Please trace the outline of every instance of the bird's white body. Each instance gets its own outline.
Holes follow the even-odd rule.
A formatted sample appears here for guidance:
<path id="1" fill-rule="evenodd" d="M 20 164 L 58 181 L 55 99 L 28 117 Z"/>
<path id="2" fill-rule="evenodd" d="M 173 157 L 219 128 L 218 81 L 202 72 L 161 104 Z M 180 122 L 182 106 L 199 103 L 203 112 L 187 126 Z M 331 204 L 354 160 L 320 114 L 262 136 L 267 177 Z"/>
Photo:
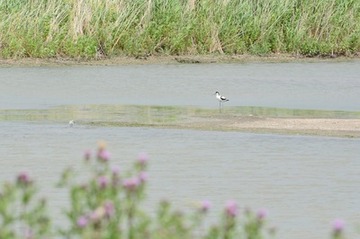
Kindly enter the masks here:
<path id="1" fill-rule="evenodd" d="M 73 127 L 75 123 L 75 121 L 74 120 L 70 120 L 69 123 L 69 127 Z"/>
<path id="2" fill-rule="evenodd" d="M 225 102 L 229 101 L 229 99 L 224 96 L 223 96 L 217 91 L 216 90 L 215 95 L 216 97 L 219 102 L 219 110 L 221 113 L 222 103 Z"/>
<path id="3" fill-rule="evenodd" d="M 216 97 L 219 101 L 220 102 L 225 102 L 230 100 L 228 99 L 224 96 L 220 95 L 220 93 L 219 92 L 215 92 Z"/>

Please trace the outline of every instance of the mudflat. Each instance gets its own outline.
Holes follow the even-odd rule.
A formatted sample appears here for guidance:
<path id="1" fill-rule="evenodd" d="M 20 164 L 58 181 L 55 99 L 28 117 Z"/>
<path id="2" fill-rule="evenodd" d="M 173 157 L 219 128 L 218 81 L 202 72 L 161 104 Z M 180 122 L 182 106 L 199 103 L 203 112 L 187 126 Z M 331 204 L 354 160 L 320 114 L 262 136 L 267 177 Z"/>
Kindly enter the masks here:
<path id="1" fill-rule="evenodd" d="M 315 119 L 309 118 L 293 118 L 289 119 L 283 118 L 262 118 L 264 119 L 251 120 L 234 122 L 232 126 L 241 130 L 248 130 L 269 132 L 290 133 L 294 134 L 315 135 L 331 136 L 350 137 L 360 137 L 360 119 L 325 119 L 319 118 Z"/>
<path id="2" fill-rule="evenodd" d="M 360 138 L 360 119 L 348 119 L 326 118 L 288 118 L 266 117 L 255 117 L 249 116 L 247 117 L 231 117 L 227 118 L 223 117 L 216 117 L 206 120 L 195 120 L 190 123 L 183 123 L 178 126 L 186 128 L 209 130 L 238 131 L 243 132 L 268 133 L 289 134 L 326 136 L 339 137 Z"/>
<path id="3" fill-rule="evenodd" d="M 152 55 L 126 56 L 106 57 L 90 59 L 62 58 L 32 58 L 8 59 L 0 58 L 0 66 L 54 66 L 77 65 L 118 65 L 141 64 L 198 64 L 205 63 L 203 64 L 212 63 L 239 63 L 262 62 L 300 62 L 339 61 L 360 60 L 360 53 L 350 57 L 344 57 L 340 56 L 334 57 L 306 57 L 301 55 L 287 54 L 270 54 L 262 56 L 250 55 L 245 54 L 243 55 L 224 55 L 220 54 L 216 55 L 183 55 L 179 56 L 161 55 L 156 56 Z"/>

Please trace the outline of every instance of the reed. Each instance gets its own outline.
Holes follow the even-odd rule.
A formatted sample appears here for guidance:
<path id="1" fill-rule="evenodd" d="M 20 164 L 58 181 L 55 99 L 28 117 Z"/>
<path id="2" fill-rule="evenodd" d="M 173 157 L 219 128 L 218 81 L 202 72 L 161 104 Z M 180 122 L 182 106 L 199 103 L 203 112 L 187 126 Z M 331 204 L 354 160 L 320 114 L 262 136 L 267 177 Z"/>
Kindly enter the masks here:
<path id="1" fill-rule="evenodd" d="M 1 0 L 0 5 L 0 57 L 7 58 L 38 57 L 42 58 L 49 57 L 98 58 L 108 56 L 125 55 L 162 54 L 173 55 L 218 53 L 223 54 L 254 54 L 289 53 L 311 56 L 326 55 L 352 55 L 360 52 L 360 0 L 321 0 L 317 1 L 307 0 L 227 0 Z"/>

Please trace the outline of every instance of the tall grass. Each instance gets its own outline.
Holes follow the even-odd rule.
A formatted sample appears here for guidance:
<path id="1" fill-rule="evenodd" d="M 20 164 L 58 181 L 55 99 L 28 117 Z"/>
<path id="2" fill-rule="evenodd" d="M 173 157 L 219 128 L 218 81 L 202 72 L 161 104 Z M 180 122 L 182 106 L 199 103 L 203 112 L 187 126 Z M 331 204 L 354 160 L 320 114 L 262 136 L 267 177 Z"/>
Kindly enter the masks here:
<path id="1" fill-rule="evenodd" d="M 349 55 L 360 52 L 360 1 L 355 0 L 206 0 L 0 0 L 0 57 L 72 57 L 91 58 L 120 55 L 165 54 L 175 55 L 220 53 L 225 54 L 245 54 L 293 53 L 311 56 L 332 54 Z"/>

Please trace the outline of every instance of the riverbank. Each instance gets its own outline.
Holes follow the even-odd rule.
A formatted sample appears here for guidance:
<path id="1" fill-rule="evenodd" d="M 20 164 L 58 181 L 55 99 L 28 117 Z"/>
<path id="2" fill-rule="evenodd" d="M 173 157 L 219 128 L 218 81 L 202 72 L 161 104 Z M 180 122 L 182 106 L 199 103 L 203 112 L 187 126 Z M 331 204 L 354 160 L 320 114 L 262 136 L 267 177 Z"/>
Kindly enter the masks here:
<path id="1" fill-rule="evenodd" d="M 360 53 L 349 57 L 339 56 L 307 57 L 299 55 L 287 54 L 270 54 L 262 56 L 244 54 L 242 55 L 223 55 L 219 54 L 203 55 L 190 55 L 174 56 L 164 55 L 135 57 L 125 56 L 88 60 L 84 59 L 64 58 L 22 58 L 8 59 L 0 58 L 0 67 L 23 66 L 69 66 L 76 65 L 109 66 L 137 64 L 141 65 L 146 64 L 198 64 L 221 63 L 254 63 L 258 62 L 269 63 L 298 62 L 328 62 L 360 60 Z"/>

